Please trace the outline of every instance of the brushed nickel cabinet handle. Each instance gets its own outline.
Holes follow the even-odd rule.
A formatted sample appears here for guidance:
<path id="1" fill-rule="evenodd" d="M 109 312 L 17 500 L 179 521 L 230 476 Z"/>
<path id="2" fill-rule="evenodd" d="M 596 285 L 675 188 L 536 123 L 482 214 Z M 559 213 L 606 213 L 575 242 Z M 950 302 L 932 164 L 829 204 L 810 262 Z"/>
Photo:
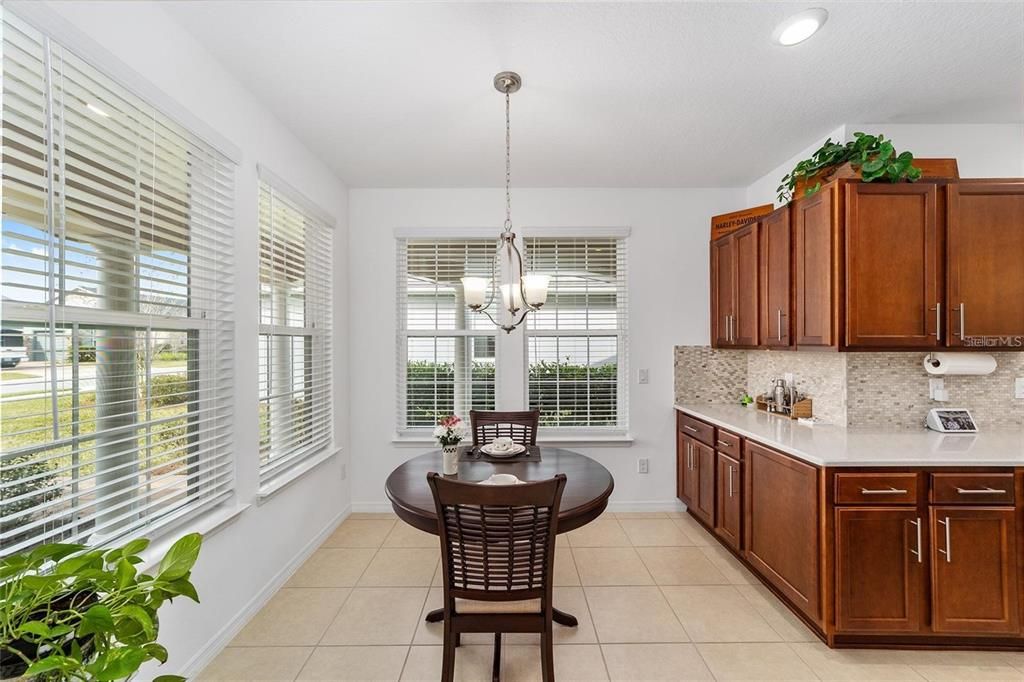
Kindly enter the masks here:
<path id="1" fill-rule="evenodd" d="M 936 314 L 936 328 L 935 335 L 937 341 L 941 341 L 941 327 L 942 323 L 941 310 L 941 302 L 937 302 L 936 306 L 931 310 L 934 310 Z"/>
<path id="2" fill-rule="evenodd" d="M 891 487 L 887 489 L 868 489 L 861 487 L 861 494 L 870 495 L 907 494 L 907 489 L 898 489 L 894 487 Z"/>
<path id="3" fill-rule="evenodd" d="M 962 342 L 965 337 L 965 303 L 961 302 L 957 309 L 959 313 L 959 336 Z"/>
<path id="4" fill-rule="evenodd" d="M 946 561 L 947 563 L 951 563 L 951 551 L 950 528 L 950 520 L 948 516 L 942 520 L 938 520 L 939 524 L 944 525 L 945 529 L 945 549 L 939 548 L 938 552 L 945 555 Z"/>
<path id="5" fill-rule="evenodd" d="M 995 489 L 988 486 L 980 489 L 968 489 L 957 487 L 956 489 L 958 493 L 966 495 L 971 494 L 1006 494 L 1007 491 L 1002 489 Z"/>
<path id="6" fill-rule="evenodd" d="M 696 428 L 689 425 L 684 425 L 684 428 L 692 432 L 697 433 L 698 430 Z"/>
<path id="7" fill-rule="evenodd" d="M 733 481 L 733 466 L 729 464 L 728 470 L 729 468 L 728 489 L 728 494 L 730 498 L 734 496 Z"/>
<path id="8" fill-rule="evenodd" d="M 780 341 L 782 340 L 782 310 L 777 308 L 777 327 L 778 331 L 777 336 L 777 340 Z"/>
<path id="9" fill-rule="evenodd" d="M 916 530 L 916 550 L 910 550 L 912 554 L 916 556 L 918 563 L 922 563 L 922 541 L 921 520 L 919 516 L 916 520 L 911 520 L 910 523 L 914 525 Z"/>
<path id="10" fill-rule="evenodd" d="M 723 439 L 719 439 L 717 440 L 718 444 L 728 447 L 730 447 L 731 443 L 727 441 L 721 440 Z"/>

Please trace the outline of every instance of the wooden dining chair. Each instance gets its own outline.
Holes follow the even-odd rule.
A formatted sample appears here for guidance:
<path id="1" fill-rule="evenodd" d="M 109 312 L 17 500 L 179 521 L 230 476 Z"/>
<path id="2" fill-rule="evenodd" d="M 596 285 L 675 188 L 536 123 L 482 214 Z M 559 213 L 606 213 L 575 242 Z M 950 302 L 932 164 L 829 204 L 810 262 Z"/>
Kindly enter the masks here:
<path id="1" fill-rule="evenodd" d="M 451 682 L 454 678 L 455 651 L 463 632 L 494 632 L 493 681 L 500 678 L 501 634 L 505 632 L 540 632 L 543 682 L 554 682 L 552 628 L 552 581 L 558 512 L 567 477 L 562 473 L 545 481 L 505 486 L 489 485 L 446 479 L 433 472 L 427 476 L 437 511 L 442 556 L 444 624 L 442 682 Z"/>
<path id="2" fill-rule="evenodd" d="M 470 419 L 474 446 L 485 445 L 499 437 L 510 437 L 515 443 L 526 446 L 536 445 L 540 414 L 540 410 L 499 412 L 470 410 Z"/>

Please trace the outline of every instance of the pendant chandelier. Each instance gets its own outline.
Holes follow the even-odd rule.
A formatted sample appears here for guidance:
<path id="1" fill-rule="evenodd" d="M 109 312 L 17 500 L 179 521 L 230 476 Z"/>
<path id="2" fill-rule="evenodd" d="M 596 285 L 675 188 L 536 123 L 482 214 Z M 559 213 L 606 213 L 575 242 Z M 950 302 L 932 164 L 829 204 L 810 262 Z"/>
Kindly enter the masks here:
<path id="1" fill-rule="evenodd" d="M 540 309 L 546 301 L 549 279 L 547 275 L 526 273 L 522 255 L 515 241 L 516 235 L 512 231 L 511 209 L 510 116 L 510 95 L 518 91 L 522 84 L 520 76 L 513 72 L 501 72 L 494 77 L 494 87 L 505 96 L 506 147 L 506 217 L 503 230 L 499 237 L 492 263 L 492 280 L 480 277 L 461 277 L 466 305 L 472 311 L 484 314 L 497 326 L 509 334 L 523 323 L 529 313 Z M 500 285 L 502 303 L 507 314 L 507 321 L 503 322 L 495 318 L 490 311 L 495 298 L 492 284 L 502 266 L 502 253 L 508 266 L 508 281 Z M 499 317 L 506 317 L 504 313 L 499 312 Z"/>

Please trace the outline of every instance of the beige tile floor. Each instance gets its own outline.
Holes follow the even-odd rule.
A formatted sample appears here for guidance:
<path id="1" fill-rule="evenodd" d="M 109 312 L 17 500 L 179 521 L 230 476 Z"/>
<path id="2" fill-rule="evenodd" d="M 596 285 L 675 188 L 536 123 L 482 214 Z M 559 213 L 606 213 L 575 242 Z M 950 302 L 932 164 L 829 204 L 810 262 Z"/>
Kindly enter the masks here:
<path id="1" fill-rule="evenodd" d="M 592 524 L 559 538 L 555 576 L 555 603 L 579 617 L 579 628 L 556 627 L 555 668 L 560 680 L 1024 680 L 1024 653 L 829 650 L 736 560 L 687 515 L 675 513 L 606 514 Z M 199 677 L 203 680 L 438 680 L 441 666 L 441 625 L 423 622 L 425 612 L 441 605 L 438 539 L 411 528 L 390 515 L 359 514 L 346 519 Z M 504 636 L 502 679 L 511 682 L 540 679 L 538 636 L 519 634 Z M 490 680 L 491 635 L 468 635 L 457 653 L 456 675 L 459 680 Z"/>

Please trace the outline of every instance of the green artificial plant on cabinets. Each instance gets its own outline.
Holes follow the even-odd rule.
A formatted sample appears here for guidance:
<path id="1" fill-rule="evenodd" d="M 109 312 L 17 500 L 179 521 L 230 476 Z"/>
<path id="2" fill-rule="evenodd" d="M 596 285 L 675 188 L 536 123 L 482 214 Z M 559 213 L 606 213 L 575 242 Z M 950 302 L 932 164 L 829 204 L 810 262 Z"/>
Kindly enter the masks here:
<path id="1" fill-rule="evenodd" d="M 157 642 L 159 626 L 157 611 L 174 597 L 183 596 L 198 602 L 198 596 L 190 578 L 203 538 L 195 532 L 178 539 L 151 573 L 138 572 L 138 565 L 144 563 L 140 553 L 148 547 L 149 539 L 137 539 L 115 549 L 92 549 L 76 544 L 47 544 L 0 559 L 0 656 L 3 678 L 23 676 L 35 680 L 66 680 L 101 682 L 130 679 L 146 661 L 166 662 L 168 651 Z M 164 675 L 154 679 L 159 682 L 183 680 L 180 676 Z"/>
<path id="2" fill-rule="evenodd" d="M 778 199 L 782 204 L 791 201 L 798 182 L 811 180 L 823 176 L 847 162 L 856 170 L 860 171 L 862 181 L 867 182 L 882 180 L 890 182 L 915 181 L 921 177 L 921 169 L 913 165 L 914 155 L 909 151 L 897 153 L 892 143 L 881 134 L 876 135 L 854 132 L 854 139 L 844 144 L 833 142 L 830 138 L 808 158 L 797 163 L 791 172 L 783 177 L 777 189 Z M 811 196 L 819 190 L 822 184 L 820 180 L 814 184 L 808 184 L 804 192 L 805 196 Z"/>

